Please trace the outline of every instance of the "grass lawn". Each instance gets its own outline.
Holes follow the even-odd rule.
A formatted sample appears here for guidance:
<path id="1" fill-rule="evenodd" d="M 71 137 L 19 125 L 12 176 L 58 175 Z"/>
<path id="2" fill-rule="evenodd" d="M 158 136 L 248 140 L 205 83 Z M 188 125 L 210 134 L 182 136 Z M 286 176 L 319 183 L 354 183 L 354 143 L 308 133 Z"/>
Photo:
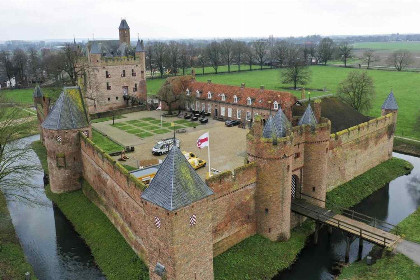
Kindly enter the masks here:
<path id="1" fill-rule="evenodd" d="M 13 118 L 14 119 L 18 119 L 26 117 L 36 117 L 36 112 L 31 110 L 30 108 L 12 107 L 0 107 L 1 112 L 0 115 L 0 121 L 9 120 Z"/>
<path id="2" fill-rule="evenodd" d="M 31 273 L 31 279 L 37 279 L 34 274 L 33 270 L 30 264 L 26 262 L 25 256 L 15 232 L 15 230 L 7 206 L 6 200 L 3 194 L 0 191 L 0 279 L 24 279 L 26 271 Z"/>
<path id="3" fill-rule="evenodd" d="M 402 49 L 412 51 L 420 51 L 420 42 L 359 42 L 361 43 L 357 43 L 353 44 L 353 45 L 355 49 L 365 49 L 384 50 L 390 50 L 392 51 Z"/>
<path id="4" fill-rule="evenodd" d="M 376 261 L 376 263 L 368 267 L 364 261 L 354 263 L 347 267 L 345 267 L 342 273 L 339 277 L 339 279 L 354 280 L 358 279 L 375 280 L 390 279 L 413 280 L 420 278 L 420 266 L 416 265 L 413 261 L 401 254 L 394 255 L 386 250 L 382 258 Z M 420 243 L 420 207 L 419 209 L 399 223 L 399 228 L 409 241 L 410 240 Z"/>
<path id="5" fill-rule="evenodd" d="M 120 151 L 124 149 L 124 147 L 116 143 L 107 137 L 103 135 L 94 129 L 92 129 L 92 138 L 93 142 L 98 145 L 101 149 L 107 153 L 113 152 Z"/>
<path id="6" fill-rule="evenodd" d="M 113 117 L 103 117 L 105 118 L 100 118 L 91 120 L 92 123 L 98 123 L 111 120 L 113 119 Z M 118 115 L 114 116 L 114 120 L 125 118 L 126 117 L 121 115 Z"/>
<path id="7" fill-rule="evenodd" d="M 420 110 L 418 106 L 420 103 L 420 73 L 372 70 L 368 70 L 368 74 L 373 78 L 376 89 L 376 96 L 373 103 L 373 108 L 366 114 L 370 116 L 380 116 L 381 112 L 381 106 L 392 88 L 399 106 L 398 123 L 396 133 L 398 135 L 416 138 L 420 139 L 420 129 L 417 129 L 416 119 L 420 116 Z M 292 86 L 280 83 L 280 70 L 274 70 L 254 71 L 229 74 L 200 76 L 196 77 L 198 81 L 206 81 L 210 79 L 215 83 L 234 85 L 238 86 L 242 83 L 246 83 L 246 87 L 258 88 L 262 85 L 269 89 L 288 91 L 300 98 L 300 91 L 287 90 Z M 337 67 L 311 66 L 312 78 L 310 83 L 306 87 L 313 97 L 326 94 L 335 93 L 339 82 L 343 80 L 350 71 L 366 71 L 364 70 Z M 158 90 L 163 82 L 163 80 L 148 80 L 147 85 L 150 93 L 154 89 Z M 327 91 L 323 92 L 324 86 Z M 312 90 L 317 88 L 319 91 Z"/>
<path id="8" fill-rule="evenodd" d="M 20 103 L 28 105 L 32 105 L 33 103 L 33 99 L 32 95 L 34 90 L 34 88 L 30 88 L 26 89 L 21 89 L 5 90 L 1 90 L 0 92 L 0 96 L 2 95 L 6 97 L 7 99 L 13 102 Z M 61 88 L 53 87 L 42 87 L 41 89 L 44 95 L 50 97 L 53 103 L 57 99 L 62 90 Z"/>
<path id="9" fill-rule="evenodd" d="M 333 205 L 348 208 L 358 203 L 368 196 L 384 186 L 387 183 L 398 177 L 409 173 L 414 167 L 407 161 L 397 158 L 392 158 L 371 169 L 363 174 L 332 190 L 327 193 L 327 208 Z"/>

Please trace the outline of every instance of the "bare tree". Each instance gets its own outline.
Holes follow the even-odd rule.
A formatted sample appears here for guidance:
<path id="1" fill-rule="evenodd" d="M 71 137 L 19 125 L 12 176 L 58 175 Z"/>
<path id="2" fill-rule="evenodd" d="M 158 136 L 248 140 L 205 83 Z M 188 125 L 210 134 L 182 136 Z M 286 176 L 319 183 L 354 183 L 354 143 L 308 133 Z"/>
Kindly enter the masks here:
<path id="1" fill-rule="evenodd" d="M 42 59 L 42 69 L 45 71 L 48 78 L 53 80 L 56 84 L 61 84 L 62 80 L 62 76 L 61 74 L 63 70 L 62 59 L 62 54 L 58 52 L 48 52 L 43 54 Z"/>
<path id="2" fill-rule="evenodd" d="M 347 78 L 340 83 L 337 91 L 339 98 L 345 102 L 355 109 L 360 112 L 365 112 L 369 110 L 372 105 L 372 101 L 375 95 L 375 91 L 373 79 L 368 75 L 366 71 L 362 72 L 358 71 L 353 71 L 348 74 Z"/>
<path id="3" fill-rule="evenodd" d="M 281 72 L 282 78 L 283 76 L 282 83 L 293 83 L 295 91 L 297 89 L 297 85 L 305 85 L 309 82 L 311 77 L 311 73 L 304 58 L 303 53 L 303 49 L 295 47 L 290 49 L 289 47 L 286 62 L 286 68 Z"/>
<path id="4" fill-rule="evenodd" d="M 6 51 L 1 51 L 0 54 L 0 67 L 7 77 L 9 81 L 14 77 L 14 69 L 12 60 L 12 56 Z"/>
<path id="5" fill-rule="evenodd" d="M 266 60 L 268 48 L 268 43 L 264 40 L 256 40 L 258 41 L 253 42 L 252 46 L 255 53 L 255 57 L 256 57 L 261 69 L 261 71 Z"/>
<path id="6" fill-rule="evenodd" d="M 164 74 L 166 60 L 167 58 L 167 46 L 165 43 L 161 42 L 156 42 L 154 45 L 154 51 L 155 63 L 157 68 L 160 73 L 160 77 L 162 78 Z"/>
<path id="7" fill-rule="evenodd" d="M 162 86 L 158 92 L 156 96 L 159 100 L 165 103 L 168 107 L 168 114 L 171 115 L 172 113 L 172 107 L 173 105 L 181 102 L 185 99 L 184 95 L 186 94 L 186 90 L 192 78 L 191 76 L 182 76 L 176 77 L 168 78 Z"/>
<path id="8" fill-rule="evenodd" d="M 152 77 L 154 77 L 155 70 L 154 61 L 154 44 L 149 42 L 146 46 L 145 50 L 146 52 L 146 67 L 148 67 Z"/>
<path id="9" fill-rule="evenodd" d="M 342 61 L 344 62 L 344 67 L 347 67 L 347 63 L 348 59 L 352 57 L 353 47 L 352 45 L 347 42 L 342 42 L 338 47 L 338 51 Z"/>
<path id="10" fill-rule="evenodd" d="M 379 56 L 375 54 L 375 51 L 371 49 L 364 51 L 362 58 L 362 59 L 366 64 L 367 62 L 367 69 L 369 69 L 371 64 L 380 60 Z"/>
<path id="11" fill-rule="evenodd" d="M 200 53 L 197 58 L 198 62 L 202 69 L 202 73 L 204 76 L 205 72 L 205 68 L 207 61 L 207 57 L 205 53 L 205 49 L 201 49 L 200 52 Z"/>
<path id="12" fill-rule="evenodd" d="M 33 190 L 39 187 L 31 183 L 31 179 L 41 168 L 33 162 L 33 155 L 29 143 L 25 144 L 14 140 L 21 136 L 23 131 L 29 128 L 34 123 L 30 122 L 26 122 L 16 118 L 22 109 L 16 104 L 11 107 L 6 107 L 11 103 L 0 96 L 0 125 L 0 191 L 5 195 L 8 200 L 22 200 L 28 202 L 35 202 Z"/>
<path id="13" fill-rule="evenodd" d="M 274 58 L 277 64 L 281 67 L 285 64 L 288 52 L 290 45 L 289 43 L 283 40 L 275 43 L 274 50 Z"/>
<path id="14" fill-rule="evenodd" d="M 169 64 L 171 72 L 172 73 L 177 76 L 179 65 L 180 50 L 179 43 L 174 41 L 171 41 L 168 46 L 168 52 Z"/>
<path id="15" fill-rule="evenodd" d="M 190 56 L 191 56 L 188 48 L 187 45 L 183 44 L 180 44 L 179 47 L 179 54 L 180 66 L 182 69 L 182 75 L 185 75 L 185 72 L 186 68 L 191 67 L 191 60 Z"/>
<path id="16" fill-rule="evenodd" d="M 30 48 L 29 51 L 28 70 L 28 75 L 32 81 L 38 82 L 40 80 L 41 72 L 40 74 L 41 68 L 40 70 L 41 65 L 41 61 L 36 50 L 34 48 Z"/>
<path id="17" fill-rule="evenodd" d="M 397 50 L 392 53 L 388 58 L 388 64 L 392 66 L 394 66 L 397 71 L 401 71 L 413 63 L 414 60 L 412 55 L 409 51 L 405 50 Z"/>
<path id="18" fill-rule="evenodd" d="M 213 41 L 213 42 L 206 46 L 206 55 L 209 61 L 214 69 L 216 74 L 218 73 L 218 67 L 220 66 L 221 62 L 221 50 L 220 43 Z"/>
<path id="19" fill-rule="evenodd" d="M 19 84 L 26 85 L 27 83 L 27 73 L 28 57 L 26 53 L 22 49 L 18 48 L 14 50 L 13 55 L 13 63 L 16 75 L 18 85 Z"/>
<path id="20" fill-rule="evenodd" d="M 72 85 L 77 85 L 77 79 L 82 76 L 86 69 L 86 59 L 80 46 L 73 44 L 66 44 L 63 50 L 62 56 L 63 58 L 63 70 L 69 75 L 70 81 Z"/>
<path id="21" fill-rule="evenodd" d="M 252 70 L 252 67 L 254 63 L 254 60 L 255 56 L 251 46 L 250 45 L 246 45 L 245 54 L 245 58 L 249 66 L 249 70 Z"/>
<path id="22" fill-rule="evenodd" d="M 245 43 L 241 41 L 236 41 L 234 42 L 233 51 L 233 57 L 235 61 L 238 66 L 238 71 L 241 71 L 241 64 L 244 59 L 245 53 L 247 48 Z"/>
<path id="23" fill-rule="evenodd" d="M 335 45 L 332 39 L 328 38 L 323 38 L 320 43 L 319 43 L 317 52 L 318 58 L 319 61 L 326 65 L 329 59 L 330 60 L 331 59 L 334 53 L 335 47 Z"/>
<path id="24" fill-rule="evenodd" d="M 229 74 L 230 72 L 230 67 L 232 63 L 233 57 L 234 42 L 230 39 L 226 39 L 222 41 L 220 45 L 220 51 L 222 60 L 227 63 L 228 69 Z"/>

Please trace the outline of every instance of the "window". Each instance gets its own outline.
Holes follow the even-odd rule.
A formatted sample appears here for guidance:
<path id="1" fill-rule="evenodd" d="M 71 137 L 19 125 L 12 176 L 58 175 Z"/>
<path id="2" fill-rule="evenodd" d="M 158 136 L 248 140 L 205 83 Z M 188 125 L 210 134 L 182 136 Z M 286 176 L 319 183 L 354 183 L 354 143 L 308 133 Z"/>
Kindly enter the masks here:
<path id="1" fill-rule="evenodd" d="M 211 113 L 211 104 L 206 105 L 208 106 L 208 111 L 207 109 L 208 113 Z"/>
<path id="2" fill-rule="evenodd" d="M 110 101 L 110 98 L 108 96 L 108 101 Z"/>
<path id="3" fill-rule="evenodd" d="M 205 109 L 205 103 L 202 103 L 202 110 L 204 113 Z"/>
<path id="4" fill-rule="evenodd" d="M 138 88 L 137 87 L 137 83 L 135 83 L 135 85 L 133 89 L 133 92 L 137 92 Z"/>
<path id="5" fill-rule="evenodd" d="M 250 97 L 248 97 L 247 100 L 247 105 L 250 105 L 248 106 L 252 105 L 252 101 Z"/>
<path id="6" fill-rule="evenodd" d="M 241 110 L 237 110 L 237 119 L 241 119 Z"/>
<path id="7" fill-rule="evenodd" d="M 226 98 L 225 94 L 222 94 L 221 97 L 221 101 L 226 101 Z"/>
<path id="8" fill-rule="evenodd" d="M 111 90 L 111 86 L 109 82 L 107 82 L 106 85 L 107 86 L 107 90 Z"/>
<path id="9" fill-rule="evenodd" d="M 186 95 L 189 96 L 190 94 L 190 90 L 188 88 L 186 91 Z"/>
<path id="10" fill-rule="evenodd" d="M 65 155 L 61 153 L 56 155 L 56 159 L 57 167 L 61 168 L 65 168 L 66 166 L 66 164 Z"/>
<path id="11" fill-rule="evenodd" d="M 212 94 L 209 90 L 208 95 L 208 99 L 211 99 L 212 98 Z"/>
<path id="12" fill-rule="evenodd" d="M 122 72 L 121 77 L 125 77 L 126 75 L 125 70 L 122 70 Z"/>
<path id="13" fill-rule="evenodd" d="M 221 107 L 221 116 L 225 116 L 225 107 Z"/>
<path id="14" fill-rule="evenodd" d="M 185 107 L 187 110 L 190 109 L 189 102 L 185 102 Z"/>
<path id="15" fill-rule="evenodd" d="M 246 119 L 247 121 L 251 120 L 251 112 L 247 111 L 246 114 Z"/>
<path id="16" fill-rule="evenodd" d="M 196 110 L 199 110 L 200 106 L 200 104 L 197 100 L 196 102 L 196 107 L 195 105 Z"/>
<path id="17" fill-rule="evenodd" d="M 106 71 L 106 78 L 110 78 L 111 77 L 108 71 Z"/>
<path id="18" fill-rule="evenodd" d="M 116 100 L 118 100 L 118 96 L 117 95 Z"/>
<path id="19" fill-rule="evenodd" d="M 300 152 L 296 153 L 295 152 L 294 158 L 296 159 L 300 157 Z"/>
<path id="20" fill-rule="evenodd" d="M 136 75 L 136 71 L 135 73 L 134 69 L 132 69 L 132 76 L 135 77 Z"/>
<path id="21" fill-rule="evenodd" d="M 128 95 L 128 86 L 124 86 L 122 87 L 123 91 L 123 95 L 125 96 Z"/>
<path id="22" fill-rule="evenodd" d="M 234 103 L 238 103 L 238 97 L 235 95 L 234 94 L 233 101 Z"/>
<path id="23" fill-rule="evenodd" d="M 196 97 L 200 97 L 200 91 L 198 90 L 196 90 Z"/>
<path id="24" fill-rule="evenodd" d="M 232 108 L 228 108 L 228 117 L 231 118 L 232 116 Z"/>
<path id="25" fill-rule="evenodd" d="M 278 110 L 278 106 L 279 108 L 278 103 L 277 101 L 274 101 L 273 106 L 274 106 L 274 110 Z"/>

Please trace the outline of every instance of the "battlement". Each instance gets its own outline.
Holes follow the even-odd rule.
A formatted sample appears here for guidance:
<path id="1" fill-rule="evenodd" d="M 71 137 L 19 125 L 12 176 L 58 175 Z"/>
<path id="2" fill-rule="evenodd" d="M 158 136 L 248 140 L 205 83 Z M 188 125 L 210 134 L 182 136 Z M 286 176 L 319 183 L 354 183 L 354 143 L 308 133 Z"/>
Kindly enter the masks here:
<path id="1" fill-rule="evenodd" d="M 394 113 L 390 113 L 386 115 L 376 118 L 364 123 L 349 128 L 330 135 L 330 140 L 333 147 L 337 145 L 342 145 L 349 142 L 354 141 L 364 136 L 367 136 L 376 131 L 386 127 L 394 123 Z"/>
<path id="2" fill-rule="evenodd" d="M 91 64 L 95 66 L 109 66 L 128 65 L 135 65 L 140 64 L 142 63 L 142 59 L 135 57 L 129 56 L 131 57 L 122 57 L 102 58 L 98 61 L 100 62 L 92 62 Z"/>

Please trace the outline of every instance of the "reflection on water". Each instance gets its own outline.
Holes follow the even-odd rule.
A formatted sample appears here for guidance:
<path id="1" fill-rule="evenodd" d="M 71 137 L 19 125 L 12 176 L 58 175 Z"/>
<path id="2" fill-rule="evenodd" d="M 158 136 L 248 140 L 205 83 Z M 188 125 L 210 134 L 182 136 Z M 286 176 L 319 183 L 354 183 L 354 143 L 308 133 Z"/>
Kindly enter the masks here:
<path id="1" fill-rule="evenodd" d="M 105 279 L 95 264 L 93 258 L 89 249 L 81 238 L 74 230 L 71 224 L 65 217 L 59 209 L 54 206 L 45 195 L 43 188 L 37 188 L 33 190 L 33 194 L 37 201 L 42 203 L 42 206 L 25 203 L 21 201 L 8 201 L 8 207 L 17 233 L 28 261 L 33 266 L 36 276 L 40 279 L 54 280 L 59 279 Z M 34 174 L 33 183 L 39 186 L 43 186 L 43 173 L 39 172 L 38 174 Z M 39 139 L 39 136 L 33 136 L 20 140 L 22 144 L 29 143 Z M 34 164 L 41 164 L 34 152 L 33 158 Z"/>
<path id="2" fill-rule="evenodd" d="M 415 211 L 420 205 L 420 158 L 394 153 L 393 156 L 406 160 L 413 164 L 414 168 L 410 174 L 406 176 L 402 176 L 392 181 L 386 186 L 365 199 L 353 208 L 356 211 L 383 220 L 392 224 L 396 224 Z M 344 261 L 346 245 L 345 240 L 345 235 L 340 231 L 334 229 L 331 236 L 328 235 L 327 231 L 324 227 L 319 233 L 318 245 L 314 245 L 310 239 L 309 244 L 303 249 L 294 265 L 287 271 L 283 271 L 273 278 L 276 280 L 298 280 L 307 279 L 314 280 L 319 279 L 323 280 L 335 278 L 331 273 L 331 269 L 336 262 Z M 355 262 L 358 258 L 358 248 L 359 240 L 355 239 L 351 244 L 350 255 L 350 262 Z M 362 257 L 365 257 L 371 250 L 373 245 L 364 240 Z"/>

